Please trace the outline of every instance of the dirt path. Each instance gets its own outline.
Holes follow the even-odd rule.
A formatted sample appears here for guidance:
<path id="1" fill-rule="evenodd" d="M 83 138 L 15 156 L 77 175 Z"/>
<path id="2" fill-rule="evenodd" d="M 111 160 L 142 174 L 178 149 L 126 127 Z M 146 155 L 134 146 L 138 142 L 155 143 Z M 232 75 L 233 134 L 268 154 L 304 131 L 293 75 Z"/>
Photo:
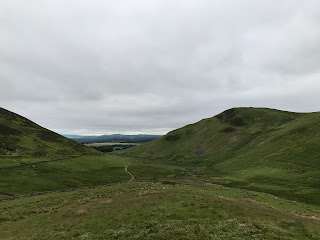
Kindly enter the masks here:
<path id="1" fill-rule="evenodd" d="M 132 178 L 128 181 L 130 182 L 134 180 L 134 175 L 127 170 L 128 166 L 126 164 L 125 169 L 125 170 L 131 177 Z"/>
<path id="2" fill-rule="evenodd" d="M 29 166 L 36 165 L 36 164 L 49 163 L 58 161 L 71 159 L 76 158 L 83 156 L 81 153 L 80 155 L 76 156 L 74 156 L 62 158 L 51 160 L 45 160 L 37 162 L 25 163 L 25 164 L 9 166 L 5 167 L 0 167 L 0 170 L 7 169 L 17 168 Z"/>
<path id="3" fill-rule="evenodd" d="M 0 192 L 0 195 L 2 195 L 14 197 L 15 195 L 10 193 L 2 192 Z"/>

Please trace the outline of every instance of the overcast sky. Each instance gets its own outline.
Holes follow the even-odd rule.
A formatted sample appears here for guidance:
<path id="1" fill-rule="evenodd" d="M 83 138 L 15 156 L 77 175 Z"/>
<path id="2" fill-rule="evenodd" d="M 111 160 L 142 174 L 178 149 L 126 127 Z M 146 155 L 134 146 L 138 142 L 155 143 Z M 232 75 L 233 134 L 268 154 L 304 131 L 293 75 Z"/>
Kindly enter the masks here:
<path id="1" fill-rule="evenodd" d="M 276 1 L 262 0 L 65 0 L 0 0 L 0 102 L 2 107 L 20 114 L 49 129 L 66 134 L 150 133 L 163 134 L 171 130 L 215 115 L 228 108 L 242 106 L 266 107 L 301 112 L 320 111 L 320 2 L 316 0 L 283 0 Z"/>

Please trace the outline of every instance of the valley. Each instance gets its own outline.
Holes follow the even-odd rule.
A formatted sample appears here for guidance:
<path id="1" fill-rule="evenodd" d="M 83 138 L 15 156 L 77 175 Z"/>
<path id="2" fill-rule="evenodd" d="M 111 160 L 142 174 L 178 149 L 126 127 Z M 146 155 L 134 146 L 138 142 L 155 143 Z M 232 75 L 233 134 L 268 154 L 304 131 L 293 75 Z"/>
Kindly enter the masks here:
<path id="1" fill-rule="evenodd" d="M 0 239 L 166 239 L 170 238 L 179 239 L 320 239 L 320 212 L 319 191 L 320 187 L 318 133 L 320 113 L 293 113 L 270 109 L 236 108 L 225 111 L 218 115 L 173 131 L 151 142 L 137 145 L 128 149 L 105 154 L 62 137 L 53 142 L 42 139 L 25 141 L 29 136 L 38 136 L 31 131 L 16 135 L 15 128 L 23 133 L 25 120 L 4 111 L 0 122 L 5 126 L 8 113 L 18 125 L 10 125 L 10 132 L 0 132 L 1 141 L 5 143 L 6 147 L 0 159 Z M 8 150 L 7 138 L 12 149 L 25 149 L 20 151 Z M 31 147 L 30 142 L 36 143 L 43 140 L 42 144 Z M 35 154 L 40 148 L 42 152 L 41 156 Z M 69 149 L 64 151 L 61 155 L 59 149 Z"/>

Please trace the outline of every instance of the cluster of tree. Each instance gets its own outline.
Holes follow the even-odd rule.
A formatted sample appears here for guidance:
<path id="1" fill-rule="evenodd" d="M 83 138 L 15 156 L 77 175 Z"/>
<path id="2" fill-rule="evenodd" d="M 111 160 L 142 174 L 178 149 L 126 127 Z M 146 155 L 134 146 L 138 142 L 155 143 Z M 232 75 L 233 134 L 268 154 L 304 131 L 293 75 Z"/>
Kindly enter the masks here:
<path id="1" fill-rule="evenodd" d="M 96 143 L 110 142 L 119 143 L 140 143 L 149 142 L 154 140 L 160 137 L 162 135 L 129 135 L 115 134 L 111 135 L 93 136 L 84 136 L 68 135 L 64 135 L 78 142 L 83 144 Z"/>
<path id="2" fill-rule="evenodd" d="M 116 145 L 112 145 L 98 146 L 90 146 L 93 148 L 101 152 L 112 152 L 118 150 L 126 149 L 135 146 L 133 145 L 124 145 L 114 144 Z"/>

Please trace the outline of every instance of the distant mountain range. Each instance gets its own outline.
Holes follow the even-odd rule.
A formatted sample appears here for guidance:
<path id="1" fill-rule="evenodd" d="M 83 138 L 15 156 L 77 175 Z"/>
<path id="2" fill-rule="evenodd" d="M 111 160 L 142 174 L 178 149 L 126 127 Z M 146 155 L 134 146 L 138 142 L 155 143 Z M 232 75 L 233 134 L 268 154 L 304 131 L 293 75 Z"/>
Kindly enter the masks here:
<path id="1" fill-rule="evenodd" d="M 80 135 L 75 135 L 61 134 L 63 136 L 71 139 L 75 138 L 79 138 L 84 137 L 86 136 Z"/>
<path id="2" fill-rule="evenodd" d="M 150 142 L 162 136 L 160 135 L 144 135 L 146 134 L 132 135 L 113 134 L 111 135 L 91 136 L 71 135 L 64 135 L 64 136 L 83 144 L 90 143 L 115 142 L 113 143 L 139 143 Z"/>

